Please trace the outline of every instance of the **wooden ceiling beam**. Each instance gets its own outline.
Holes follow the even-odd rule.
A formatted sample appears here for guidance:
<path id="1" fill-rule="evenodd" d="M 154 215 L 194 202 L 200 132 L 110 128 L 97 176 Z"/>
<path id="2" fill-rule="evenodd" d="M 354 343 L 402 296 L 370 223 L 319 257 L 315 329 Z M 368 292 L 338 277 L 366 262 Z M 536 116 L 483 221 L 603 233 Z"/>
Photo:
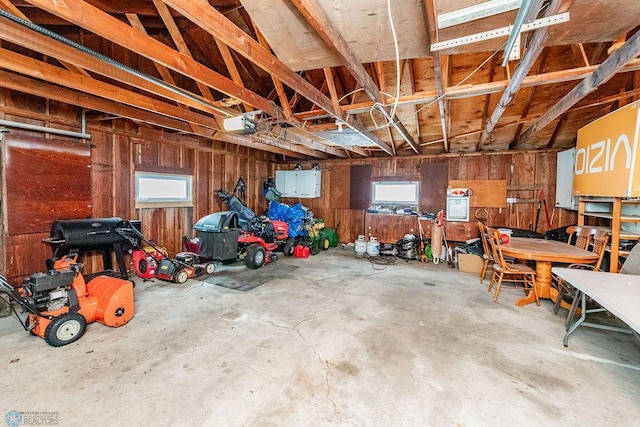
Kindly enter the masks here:
<path id="1" fill-rule="evenodd" d="M 24 15 L 21 11 L 8 0 L 0 0 L 0 8 L 18 17 L 27 21 L 32 22 L 28 17 Z M 84 75 L 89 76 L 88 72 L 85 70 L 72 64 L 67 63 L 63 61 L 60 62 L 68 69 Z"/>
<path id="2" fill-rule="evenodd" d="M 310 83 L 302 78 L 266 49 L 214 8 L 205 0 L 192 0 L 188 2 L 177 0 L 162 0 L 168 5 L 224 43 L 269 73 L 276 76 L 286 85 L 319 107 L 332 114 L 333 107 L 330 100 L 319 90 Z M 364 135 L 365 130 L 345 114 L 341 112 L 336 118 L 342 120 L 350 127 Z M 367 137 L 384 151 L 391 155 L 391 148 L 377 137 Z M 277 118 L 277 114 L 273 114 L 262 108 L 258 108 Z M 33 0 L 38 2 L 52 0 Z"/>
<path id="3" fill-rule="evenodd" d="M 218 129 L 215 119 L 205 115 L 179 108 L 179 107 L 129 90 L 96 80 L 32 58 L 1 48 L 0 55 L 3 59 L 0 63 L 0 67 L 14 72 L 49 81 L 83 92 L 152 112 L 210 128 L 214 130 Z"/>
<path id="4" fill-rule="evenodd" d="M 295 119 L 292 112 L 289 102 L 288 98 L 285 91 L 284 86 L 280 80 L 275 74 L 271 74 L 271 78 L 277 95 L 280 101 L 281 106 L 285 114 L 285 118 L 291 118 Z M 253 31 L 256 36 L 259 43 L 262 46 L 266 49 L 271 50 L 267 40 L 259 29 L 255 25 L 250 19 L 247 24 Z"/>
<path id="5" fill-rule="evenodd" d="M 81 0 L 68 0 L 61 2 L 54 0 L 27 0 L 32 4 L 69 21 L 94 33 L 141 55 L 189 77 L 223 93 L 247 103 L 273 116 L 277 115 L 276 107 L 264 98 L 188 57 L 179 54 L 173 49 L 149 36 L 143 34 L 124 23 Z"/>
<path id="6" fill-rule="evenodd" d="M 547 125 L 569 109 L 586 96 L 598 89 L 598 87 L 605 83 L 624 67 L 625 64 L 637 57 L 640 53 L 640 31 L 631 36 L 623 46 L 616 50 L 588 76 L 584 79 L 557 103 L 552 107 L 519 137 L 514 145 L 515 146 L 525 141 L 532 135 Z"/>
<path id="7" fill-rule="evenodd" d="M 525 118 L 528 114 L 534 98 L 537 86 L 532 86 L 529 90 L 523 111 L 520 118 Z M 542 52 L 538 61 L 537 74 L 541 74 L 543 70 L 551 48 L 545 48 Z M 525 124 L 521 123 L 516 130 L 514 139 L 517 139 L 521 132 L 524 125 Z"/>
<path id="8" fill-rule="evenodd" d="M 552 134 L 546 146 L 547 149 L 553 148 L 554 145 L 557 139 L 563 124 L 567 120 L 568 116 L 568 113 L 564 112 L 566 113 L 562 114 L 556 125 Z"/>
<path id="9" fill-rule="evenodd" d="M 291 157 L 296 157 L 290 153 L 300 154 L 314 158 L 323 159 L 329 159 L 330 155 L 326 153 L 317 151 L 304 146 L 289 144 L 257 134 L 244 136 L 225 133 L 221 133 L 215 137 L 217 140 L 241 146 L 254 147 L 262 145 L 268 147 L 267 151 L 287 155 Z"/>
<path id="10" fill-rule="evenodd" d="M 4 88 L 29 94 L 88 109 L 100 111 L 136 121 L 141 121 L 165 128 L 183 132 L 193 132 L 187 122 L 125 105 L 118 102 L 52 84 L 6 71 L 0 70 L 0 85 Z M 210 130 L 208 137 L 212 137 L 215 131 Z"/>
<path id="11" fill-rule="evenodd" d="M 165 4 L 158 0 L 153 0 L 153 3 L 157 10 L 173 41 L 180 53 L 192 59 L 194 59 L 180 31 L 177 26 L 173 17 Z M 200 92 L 203 97 L 211 102 L 215 101 L 209 87 L 196 79 L 196 83 Z"/>
<path id="12" fill-rule="evenodd" d="M 384 99 L 380 90 L 373 81 L 340 32 L 335 26 L 317 0 L 291 0 L 294 5 L 306 20 L 315 30 L 328 47 L 329 47 L 340 56 L 343 64 L 355 78 L 358 83 L 372 100 L 379 104 L 379 108 L 384 109 L 387 115 L 390 119 L 390 123 L 398 132 L 401 136 L 418 155 L 420 153 L 419 149 L 413 138 L 391 108 L 385 105 Z M 400 85 L 400 81 L 396 82 L 398 88 Z M 393 149 L 393 138 L 390 143 Z M 392 153 L 395 155 L 395 148 Z M 333 77 L 331 83 L 333 86 Z"/>
<path id="13" fill-rule="evenodd" d="M 588 75 L 595 70 L 598 66 L 592 66 L 551 72 L 529 76 L 523 81 L 522 88 L 533 87 L 567 82 L 581 79 Z M 445 99 L 449 100 L 462 99 L 479 96 L 484 96 L 489 94 L 501 92 L 507 87 L 509 80 L 501 80 L 487 83 L 462 85 L 449 88 L 445 95 Z M 435 90 L 428 91 L 420 91 L 410 95 L 401 96 L 399 100 L 399 106 L 407 106 L 432 102 L 437 99 L 437 94 Z M 360 114 L 369 111 L 374 103 L 370 101 L 341 106 L 342 109 L 349 114 Z M 631 61 L 618 71 L 619 73 L 640 71 L 640 59 L 636 59 Z M 311 117 L 319 116 L 320 112 L 316 110 L 302 112 L 295 114 L 302 120 L 307 120 Z"/>
<path id="14" fill-rule="evenodd" d="M 370 98 L 376 103 L 378 107 L 386 112 L 389 122 L 417 155 L 421 153 L 419 148 L 411 135 L 395 113 L 395 109 L 387 106 L 383 95 L 350 47 L 317 0 L 291 0 L 294 5 L 306 20 L 315 30 L 328 47 L 338 54 L 342 62 Z M 399 88 L 400 79 L 396 83 Z M 393 138 L 391 144 L 393 149 Z M 395 155 L 395 148 L 392 153 Z"/>
<path id="15" fill-rule="evenodd" d="M 434 76 L 435 82 L 440 120 L 442 131 L 444 148 L 444 152 L 448 152 L 449 148 L 447 124 L 447 112 L 444 101 L 445 87 L 445 83 L 443 80 L 443 73 L 442 58 L 439 51 L 433 51 L 432 56 L 435 78 Z M 437 11 L 435 3 L 435 0 L 424 0 L 425 8 L 427 15 L 427 22 L 429 31 L 429 35 L 431 43 L 435 43 L 438 39 L 437 28 L 437 18 L 436 20 Z"/>
<path id="16" fill-rule="evenodd" d="M 205 100 L 198 102 L 196 95 L 186 97 L 186 92 L 181 93 L 170 90 L 140 76 L 124 72 L 113 65 L 92 56 L 75 48 L 24 27 L 11 21 L 5 20 L 0 27 L 0 38 L 25 47 L 45 55 L 59 59 L 128 85 L 135 87 L 173 101 L 179 102 L 205 112 L 220 115 L 221 108 L 211 104 Z M 127 26 L 130 30 L 135 31 L 131 27 Z"/>
<path id="17" fill-rule="evenodd" d="M 486 123 L 484 131 L 476 147 L 477 152 L 483 145 L 490 143 L 491 134 L 496 125 L 517 93 L 520 89 L 525 78 L 544 49 L 548 36 L 549 30 L 548 26 L 536 29 L 524 56 L 518 65 L 507 87 L 503 93 L 497 105 L 489 119 Z M 574 0 L 552 0 L 551 4 L 544 16 L 551 16 L 556 14 L 565 12 Z M 510 53 L 504 52 L 505 57 Z"/>

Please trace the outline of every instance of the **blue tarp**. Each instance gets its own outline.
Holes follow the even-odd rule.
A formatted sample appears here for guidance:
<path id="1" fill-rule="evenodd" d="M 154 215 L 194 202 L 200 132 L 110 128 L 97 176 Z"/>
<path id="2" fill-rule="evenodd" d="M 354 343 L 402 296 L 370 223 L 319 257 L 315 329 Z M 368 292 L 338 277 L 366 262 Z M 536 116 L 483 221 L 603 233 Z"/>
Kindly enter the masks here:
<path id="1" fill-rule="evenodd" d="M 268 216 L 270 219 L 283 221 L 287 223 L 289 227 L 289 237 L 307 236 L 307 232 L 304 228 L 305 211 L 302 205 L 298 203 L 290 206 L 286 204 L 273 201 L 270 201 L 268 209 Z"/>

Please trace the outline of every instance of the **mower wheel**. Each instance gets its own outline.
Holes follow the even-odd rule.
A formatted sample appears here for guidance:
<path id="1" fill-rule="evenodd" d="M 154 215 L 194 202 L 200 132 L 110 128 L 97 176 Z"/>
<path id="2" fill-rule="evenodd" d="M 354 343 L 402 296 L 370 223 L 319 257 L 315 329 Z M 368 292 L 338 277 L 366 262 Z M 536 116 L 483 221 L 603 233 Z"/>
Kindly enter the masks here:
<path id="1" fill-rule="evenodd" d="M 145 258 L 139 260 L 138 264 L 136 269 L 139 276 L 141 277 L 147 272 L 148 264 Z"/>
<path id="2" fill-rule="evenodd" d="M 205 269 L 204 267 L 205 273 L 209 275 L 214 273 L 215 269 L 215 264 L 212 262 L 210 262 L 205 264 Z"/>
<path id="3" fill-rule="evenodd" d="M 71 343 L 79 339 L 84 333 L 86 329 L 86 319 L 80 314 L 76 312 L 69 312 L 54 318 L 45 329 L 44 338 L 47 343 L 54 347 L 60 347 Z"/>
<path id="4" fill-rule="evenodd" d="M 322 250 L 328 250 L 330 246 L 330 242 L 328 238 L 326 237 L 321 237 L 320 241 L 320 245 L 319 245 Z"/>
<path id="5" fill-rule="evenodd" d="M 264 248 L 257 244 L 252 244 L 248 246 L 246 256 L 244 261 L 246 266 L 251 269 L 255 269 L 259 268 L 263 266 L 266 260 L 266 252 Z"/>
<path id="6" fill-rule="evenodd" d="M 320 246 L 316 243 L 314 242 L 309 248 L 311 256 L 312 255 L 316 255 L 320 253 Z"/>
<path id="7" fill-rule="evenodd" d="M 188 272 L 185 270 L 181 270 L 176 273 L 175 278 L 176 283 L 181 284 L 183 284 L 188 280 L 189 276 Z"/>
<path id="8" fill-rule="evenodd" d="M 294 255 L 295 248 L 296 242 L 294 238 L 290 238 L 286 240 L 286 241 L 283 248 L 283 253 L 285 257 L 290 257 Z"/>

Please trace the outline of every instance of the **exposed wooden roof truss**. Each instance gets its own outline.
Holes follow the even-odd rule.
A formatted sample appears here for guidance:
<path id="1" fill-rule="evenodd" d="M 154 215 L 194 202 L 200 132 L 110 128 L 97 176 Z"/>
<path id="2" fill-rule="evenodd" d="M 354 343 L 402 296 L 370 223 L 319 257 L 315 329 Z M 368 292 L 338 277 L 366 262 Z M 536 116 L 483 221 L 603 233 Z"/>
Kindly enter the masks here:
<path id="1" fill-rule="evenodd" d="M 430 44 L 513 24 L 523 0 L 423 0 L 361 0 L 357 2 L 337 2 L 329 0 L 144 0 L 132 2 L 121 0 L 0 0 L 0 83 L 2 87 L 79 106 L 103 120 L 129 120 L 173 132 L 274 152 L 289 158 L 351 158 L 374 156 L 409 156 L 438 153 L 573 147 L 577 129 L 605 113 L 640 97 L 640 65 L 636 27 L 640 19 L 640 4 L 623 0 L 524 0 L 529 12 L 525 21 L 567 11 L 570 21 L 521 34 L 521 58 L 501 67 L 505 37 L 431 52 Z M 257 133 L 242 136 L 224 131 L 224 119 L 243 114 L 253 114 Z"/>

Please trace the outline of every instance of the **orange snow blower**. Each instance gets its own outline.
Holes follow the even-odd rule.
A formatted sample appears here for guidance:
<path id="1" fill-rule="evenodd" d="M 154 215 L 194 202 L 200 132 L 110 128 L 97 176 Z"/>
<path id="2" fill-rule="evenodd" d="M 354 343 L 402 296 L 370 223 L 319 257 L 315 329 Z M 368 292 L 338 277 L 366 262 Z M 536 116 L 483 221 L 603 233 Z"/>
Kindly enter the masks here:
<path id="1" fill-rule="evenodd" d="M 28 317 L 23 322 L 16 313 L 26 331 L 43 338 L 50 346 L 59 347 L 74 342 L 84 334 L 87 324 L 96 321 L 111 327 L 118 327 L 127 323 L 134 315 L 133 286 L 132 282 L 109 276 L 99 276 L 86 283 L 80 271 L 84 265 L 76 262 L 78 254 L 69 254 L 55 262 L 52 270 L 45 273 L 38 273 L 31 275 L 22 288 L 15 289 L 0 275 L 0 291 L 5 293 L 28 313 Z"/>

